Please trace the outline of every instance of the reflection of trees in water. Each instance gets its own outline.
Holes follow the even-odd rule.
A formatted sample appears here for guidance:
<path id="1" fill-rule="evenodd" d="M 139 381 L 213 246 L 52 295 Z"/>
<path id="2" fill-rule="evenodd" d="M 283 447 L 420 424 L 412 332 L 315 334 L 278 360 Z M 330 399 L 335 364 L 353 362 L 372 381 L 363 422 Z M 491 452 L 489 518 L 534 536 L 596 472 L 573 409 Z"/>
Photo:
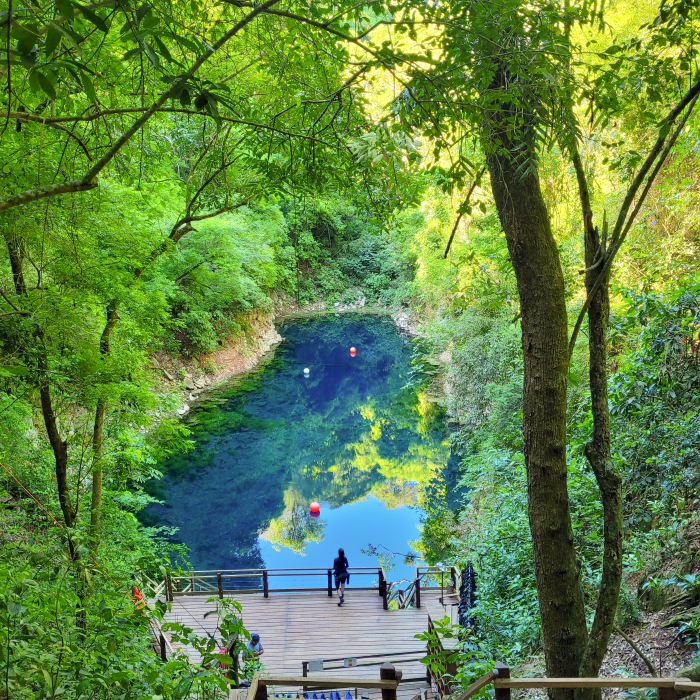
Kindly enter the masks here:
<path id="1" fill-rule="evenodd" d="M 290 548 L 297 554 L 305 555 L 306 545 L 311 542 L 319 542 L 323 540 L 323 528 L 326 522 L 318 518 L 314 518 L 306 507 L 297 503 L 289 509 L 284 511 L 281 516 L 272 520 L 269 527 L 264 536 L 278 552 L 283 546 Z"/>
<path id="2" fill-rule="evenodd" d="M 159 466 L 168 476 L 147 486 L 149 491 L 165 503 L 152 505 L 140 517 L 146 524 L 178 527 L 177 539 L 188 544 L 198 568 L 253 568 L 264 564 L 257 544 L 260 531 L 274 545 L 303 555 L 306 543 L 322 541 L 323 523 L 310 517 L 307 511 L 309 501 L 322 501 L 335 508 L 367 498 L 371 494 L 391 509 L 405 505 L 418 505 L 428 513 L 443 509 L 447 494 L 443 477 L 449 454 L 441 412 L 421 388 L 412 383 L 407 349 L 390 321 L 374 318 L 339 317 L 297 322 L 282 330 L 289 340 L 278 349 L 275 360 L 201 406 L 187 419 L 196 448 L 184 454 L 174 455 Z M 358 357 L 351 362 L 347 351 L 351 343 L 358 348 Z M 310 366 L 312 376 L 302 379 L 301 370 Z"/>

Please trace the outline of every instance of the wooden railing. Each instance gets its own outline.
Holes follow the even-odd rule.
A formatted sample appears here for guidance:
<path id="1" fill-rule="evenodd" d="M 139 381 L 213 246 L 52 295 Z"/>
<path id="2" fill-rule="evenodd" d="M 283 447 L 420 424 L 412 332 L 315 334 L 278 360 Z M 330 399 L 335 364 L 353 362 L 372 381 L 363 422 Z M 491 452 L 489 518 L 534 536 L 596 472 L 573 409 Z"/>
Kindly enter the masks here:
<path id="1" fill-rule="evenodd" d="M 217 595 L 221 598 L 228 594 L 261 594 L 266 598 L 272 593 L 311 592 L 326 592 L 329 597 L 333 597 L 334 583 L 333 569 L 325 568 L 283 568 L 278 569 L 248 569 L 217 571 L 195 571 L 179 574 L 168 574 L 160 584 L 144 576 L 143 580 L 148 582 L 148 597 L 165 597 L 170 603 L 178 596 L 208 596 Z M 347 591 L 376 591 L 382 599 L 384 610 L 389 609 L 389 598 L 397 595 L 397 591 L 392 592 L 392 584 L 388 582 L 382 568 L 352 567 L 348 570 L 351 577 L 375 577 L 376 581 L 364 586 L 346 586 Z M 420 580 L 417 573 L 417 578 L 409 587 L 410 600 L 405 601 L 398 607 L 420 607 Z M 308 577 L 320 577 L 323 582 L 322 586 L 303 587 L 286 585 L 274 585 L 278 581 L 296 580 Z"/>
<path id="2" fill-rule="evenodd" d="M 551 678 L 533 677 L 511 678 L 509 668 L 498 661 L 494 669 L 472 683 L 464 692 L 457 696 L 456 700 L 468 700 L 483 688 L 493 682 L 495 690 L 495 700 L 511 700 L 511 689 L 560 688 L 576 689 L 595 688 L 656 688 L 658 700 L 675 700 L 677 691 L 688 693 L 700 692 L 700 683 L 695 683 L 686 678 L 667 677 L 663 678 L 656 677 L 572 678 Z"/>
<path id="3" fill-rule="evenodd" d="M 421 661 L 425 656 L 425 649 L 417 649 L 401 652 L 395 652 L 359 655 L 352 655 L 352 659 L 381 659 L 378 661 L 361 662 L 352 668 L 357 668 L 371 666 L 383 665 L 388 657 L 392 657 L 393 663 L 401 663 Z M 347 655 L 343 657 L 325 658 L 321 660 L 324 665 L 323 670 L 334 670 L 343 666 L 326 667 L 325 663 L 344 662 L 348 657 Z M 302 661 L 302 677 L 308 676 L 309 665 L 311 661 Z M 430 680 L 427 673 L 419 679 L 409 679 L 412 680 Z M 409 657 L 398 659 L 394 657 Z"/>
<path id="4" fill-rule="evenodd" d="M 246 700 L 265 700 L 268 696 L 267 687 L 291 687 L 305 689 L 309 688 L 329 690 L 350 689 L 358 686 L 358 680 L 361 680 L 361 687 L 367 689 L 380 689 L 382 694 L 382 700 L 396 700 L 396 690 L 402 679 L 402 672 L 395 669 L 393 665 L 387 662 L 381 666 L 378 681 L 370 678 L 304 676 L 263 676 L 256 673 L 246 694 Z"/>

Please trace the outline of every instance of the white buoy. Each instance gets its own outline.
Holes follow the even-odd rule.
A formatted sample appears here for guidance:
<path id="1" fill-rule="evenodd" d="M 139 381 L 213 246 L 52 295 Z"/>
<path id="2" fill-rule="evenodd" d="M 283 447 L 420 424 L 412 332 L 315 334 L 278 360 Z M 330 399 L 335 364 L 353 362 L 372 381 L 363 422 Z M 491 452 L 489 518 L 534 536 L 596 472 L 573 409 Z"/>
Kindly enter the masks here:
<path id="1" fill-rule="evenodd" d="M 303 373 L 308 376 L 310 372 L 309 368 L 304 368 Z"/>

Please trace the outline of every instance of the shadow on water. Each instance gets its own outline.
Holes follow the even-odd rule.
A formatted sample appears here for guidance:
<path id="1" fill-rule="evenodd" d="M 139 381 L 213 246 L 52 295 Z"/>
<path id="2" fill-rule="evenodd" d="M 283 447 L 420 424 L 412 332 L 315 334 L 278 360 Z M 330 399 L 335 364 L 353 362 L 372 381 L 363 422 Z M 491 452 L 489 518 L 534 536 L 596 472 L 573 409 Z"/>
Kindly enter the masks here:
<path id="1" fill-rule="evenodd" d="M 411 347 L 387 318 L 367 315 L 340 315 L 298 320 L 279 326 L 285 341 L 277 348 L 274 359 L 199 407 L 187 418 L 196 446 L 190 453 L 171 456 L 161 467 L 165 477 L 148 485 L 149 492 L 164 502 L 151 505 L 141 517 L 145 523 L 179 527 L 177 538 L 191 549 L 190 560 L 194 569 L 217 570 L 239 568 L 329 566 L 337 546 L 344 546 L 353 566 L 377 566 L 377 558 L 361 552 L 370 543 L 405 553 L 420 536 L 419 525 L 423 512 L 446 497 L 445 471 L 450 457 L 442 417 L 435 404 L 428 402 L 410 371 Z M 398 562 L 393 579 L 409 576 L 414 564 Z M 307 505 L 314 500 L 322 503 L 321 519 L 311 518 Z M 350 357 L 349 347 L 357 347 L 357 356 Z"/>

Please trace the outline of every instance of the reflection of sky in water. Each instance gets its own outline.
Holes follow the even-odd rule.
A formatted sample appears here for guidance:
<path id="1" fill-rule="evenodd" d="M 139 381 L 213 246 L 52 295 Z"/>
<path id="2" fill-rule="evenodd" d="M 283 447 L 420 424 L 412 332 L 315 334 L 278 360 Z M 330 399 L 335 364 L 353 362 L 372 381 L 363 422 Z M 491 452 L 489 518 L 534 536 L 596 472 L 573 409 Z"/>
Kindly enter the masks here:
<path id="1" fill-rule="evenodd" d="M 390 510 L 381 501 L 370 495 L 367 499 L 333 509 L 322 506 L 320 519 L 325 521 L 323 541 L 308 543 L 305 548 L 306 556 L 302 558 L 291 549 L 274 545 L 265 539 L 265 532 L 260 539 L 260 550 L 267 566 L 273 568 L 308 566 L 330 566 L 337 555 L 337 549 L 342 546 L 352 567 L 377 567 L 377 558 L 360 553 L 370 543 L 376 546 L 379 542 L 393 552 L 406 553 L 409 549 L 407 542 L 420 537 L 418 526 L 422 511 L 416 507 L 400 506 Z M 389 580 L 412 579 L 416 563 L 406 567 L 402 557 L 394 557 L 394 571 L 386 572 Z M 351 586 L 368 585 L 378 577 L 373 575 L 351 578 Z"/>
<path id="2" fill-rule="evenodd" d="M 418 539 L 421 507 L 440 490 L 442 471 L 449 457 L 439 421 L 430 419 L 435 406 L 423 400 L 415 388 L 408 388 L 410 350 L 389 319 L 372 316 L 346 315 L 296 321 L 279 328 L 286 340 L 277 349 L 274 360 L 200 408 L 187 421 L 197 445 L 192 452 L 171 457 L 163 466 L 165 478 L 148 486 L 165 504 L 151 506 L 143 517 L 146 522 L 179 527 L 176 539 L 191 548 L 190 560 L 195 569 L 220 569 L 272 567 L 328 567 L 339 546 L 343 546 L 353 566 L 377 566 L 377 558 L 360 554 L 370 544 L 403 553 L 410 551 L 409 541 Z M 402 557 L 396 557 L 390 579 L 408 578 L 413 567 L 404 566 Z M 309 518 L 308 504 L 315 499 L 323 504 L 321 519 Z M 350 358 L 349 347 L 357 347 L 357 357 Z M 308 379 L 303 376 L 304 366 L 311 370 Z"/>

